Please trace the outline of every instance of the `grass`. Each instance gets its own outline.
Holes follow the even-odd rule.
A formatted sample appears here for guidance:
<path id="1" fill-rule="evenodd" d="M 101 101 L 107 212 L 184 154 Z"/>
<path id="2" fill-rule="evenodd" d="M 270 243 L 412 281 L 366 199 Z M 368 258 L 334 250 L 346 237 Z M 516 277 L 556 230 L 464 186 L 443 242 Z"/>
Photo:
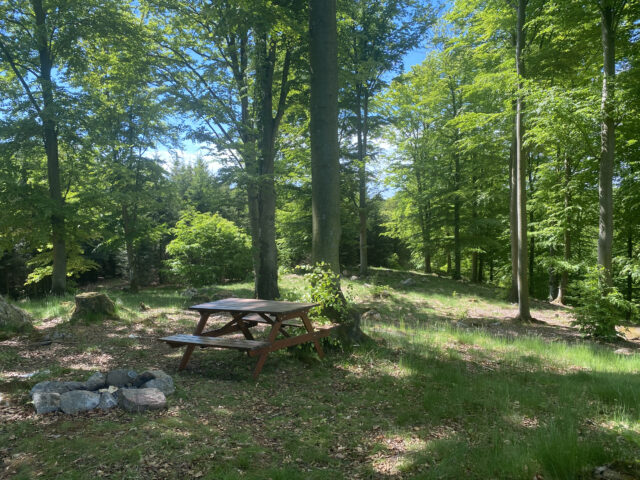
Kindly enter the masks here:
<path id="1" fill-rule="evenodd" d="M 71 305 L 46 299 L 20 304 L 42 319 L 41 329 L 67 329 L 73 333 L 72 341 L 36 349 L 28 348 L 28 340 L 0 343 L 0 394 L 7 396 L 11 406 L 0 408 L 0 476 L 12 478 L 205 478 L 209 479 L 498 478 L 532 479 L 537 474 L 546 479 L 590 478 L 593 467 L 608 464 L 640 479 L 640 355 L 619 356 L 611 346 L 582 341 L 567 325 L 569 312 L 535 303 L 533 313 L 551 325 L 522 327 L 508 320 L 512 307 L 502 299 L 501 291 L 430 276 L 377 270 L 368 278 L 345 282 L 346 294 L 364 309 L 376 309 L 380 316 L 365 316 L 363 327 L 373 340 L 348 352 L 330 352 L 324 361 L 280 351 L 270 356 L 257 383 L 250 378 L 254 361 L 231 351 L 201 350 L 194 352 L 188 371 L 175 372 L 181 352 L 157 343 L 158 335 L 192 330 L 196 318 L 180 309 L 184 299 L 176 288 L 155 288 L 136 294 L 113 290 L 108 292 L 118 305 L 120 320 L 71 327 L 65 322 Z M 36 417 L 28 403 L 28 390 L 37 380 L 86 378 L 92 369 L 159 367 L 174 375 L 177 388 L 166 412 L 132 415 L 117 411 L 68 417 L 58 414 Z M 303 290 L 299 277 L 285 276 L 281 284 L 283 299 L 300 299 Z M 251 296 L 249 283 L 221 286 L 222 291 L 241 296 Z M 49 370 L 35 379 L 20 378 L 19 374 Z M 63 317 L 50 327 L 49 316 Z M 140 313 L 140 301 L 151 309 Z M 407 285 L 400 283 L 409 276 L 413 281 Z"/>

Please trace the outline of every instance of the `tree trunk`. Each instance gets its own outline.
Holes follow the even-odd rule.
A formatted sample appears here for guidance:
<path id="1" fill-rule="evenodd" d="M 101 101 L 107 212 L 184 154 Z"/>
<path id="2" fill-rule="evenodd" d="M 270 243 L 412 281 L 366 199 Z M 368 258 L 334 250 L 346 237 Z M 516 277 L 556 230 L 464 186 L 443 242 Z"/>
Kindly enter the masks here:
<path id="1" fill-rule="evenodd" d="M 454 198 L 454 268 L 453 279 L 461 279 L 461 253 L 460 230 L 460 212 L 461 204 L 460 197 L 458 193 L 460 186 L 460 163 L 459 156 L 455 153 L 454 158 L 455 171 L 454 174 L 454 187 L 456 192 Z"/>
<path id="2" fill-rule="evenodd" d="M 571 198 L 569 188 L 569 184 L 571 177 L 571 164 L 568 156 L 565 154 L 564 165 L 564 201 L 565 217 L 563 231 L 563 241 L 564 245 L 563 252 L 563 258 L 565 265 L 569 262 L 571 254 L 571 239 L 569 227 L 571 220 L 569 217 L 569 207 L 571 202 Z M 558 290 L 554 303 L 564 305 L 567 290 L 568 278 L 568 272 L 566 266 L 562 268 Z"/>
<path id="3" fill-rule="evenodd" d="M 601 126 L 601 153 L 599 173 L 599 226 L 598 249 L 598 265 L 603 268 L 605 281 L 608 286 L 612 286 L 612 254 L 613 232 L 613 177 L 615 153 L 614 91 L 615 69 L 615 11 L 611 0 L 601 0 L 601 36 L 603 52 L 603 78 L 601 108 L 602 121 Z"/>
<path id="4" fill-rule="evenodd" d="M 548 296 L 547 298 L 550 303 L 556 298 L 557 292 L 557 277 L 555 268 L 551 265 L 548 270 Z M 555 257 L 555 250 L 552 244 L 549 248 L 549 255 L 551 258 Z"/>
<path id="5" fill-rule="evenodd" d="M 474 284 L 478 282 L 478 252 L 474 251 L 473 253 L 472 251 L 471 262 L 471 280 Z"/>
<path id="6" fill-rule="evenodd" d="M 122 204 L 122 223 L 124 235 L 127 258 L 127 266 L 129 281 L 129 287 L 132 292 L 137 292 L 139 288 L 138 270 L 137 266 L 134 243 L 134 234 L 132 224 L 136 220 L 132 218 L 126 205 Z"/>
<path id="7" fill-rule="evenodd" d="M 516 35 L 516 71 L 518 78 L 518 88 L 516 104 L 516 154 L 517 200 L 518 260 L 518 319 L 525 321 L 531 320 L 528 289 L 528 277 L 527 273 L 528 265 L 527 230 L 526 193 L 527 158 L 523 151 L 523 134 L 522 115 L 523 105 L 522 80 L 524 73 L 524 65 L 522 53 L 524 45 L 524 31 L 526 0 L 518 0 Z"/>
<path id="8" fill-rule="evenodd" d="M 627 301 L 631 303 L 633 300 L 633 279 L 631 273 L 628 273 L 626 281 L 627 285 L 626 297 Z M 630 227 L 628 231 L 627 242 L 627 253 L 629 261 L 632 261 L 633 257 L 633 232 Z M 627 320 L 631 320 L 632 311 L 627 311 Z"/>
<path id="9" fill-rule="evenodd" d="M 312 175 L 312 259 L 313 263 L 326 262 L 337 275 L 340 271 L 339 256 L 339 246 L 341 230 L 340 217 L 340 189 L 338 139 L 337 131 L 338 107 L 337 103 L 338 85 L 336 8 L 336 0 L 310 0 L 310 53 L 311 87 L 310 124 Z"/>
<path id="10" fill-rule="evenodd" d="M 40 113 L 43 127 L 43 140 L 47 158 L 47 167 L 49 194 L 52 204 L 52 211 L 50 219 L 52 228 L 53 261 L 52 284 L 51 293 L 58 295 L 63 294 L 66 289 L 66 273 L 67 263 L 65 237 L 65 229 L 64 202 L 61 189 L 57 127 L 56 114 L 56 107 L 53 95 L 53 87 L 51 78 L 52 62 L 49 39 L 49 34 L 46 23 L 46 14 L 42 4 L 42 0 L 31 0 L 36 20 L 36 35 L 39 53 L 40 71 L 39 81 L 42 89 L 43 107 Z"/>
<path id="11" fill-rule="evenodd" d="M 479 257 L 478 266 L 478 273 L 477 275 L 478 283 L 483 283 L 484 281 L 484 259 L 485 255 L 480 253 Z"/>
<path id="12" fill-rule="evenodd" d="M 514 125 L 510 155 L 510 236 L 511 258 L 511 285 L 508 294 L 508 301 L 515 303 L 518 301 L 518 287 L 517 285 L 518 271 L 517 267 L 518 263 L 518 234 L 517 211 L 517 191 L 516 158 L 516 151 L 517 145 L 515 125 Z"/>
<path id="13" fill-rule="evenodd" d="M 424 206 L 422 176 L 416 166 L 413 171 L 415 172 L 418 194 L 418 210 L 422 239 L 422 243 L 424 262 L 424 269 L 425 273 L 432 273 L 431 265 L 430 214 L 430 202 L 426 201 Z"/>
<path id="14" fill-rule="evenodd" d="M 366 170 L 367 140 L 368 104 L 368 98 L 366 90 L 359 83 L 358 87 L 357 104 L 357 119 L 358 159 L 359 201 L 358 205 L 359 221 L 359 231 L 360 275 L 366 275 L 368 268 L 367 233 L 367 227 Z"/>
<path id="15" fill-rule="evenodd" d="M 274 179 L 274 167 L 276 126 L 273 117 L 273 81 L 276 56 L 275 43 L 268 47 L 267 34 L 257 35 L 256 43 L 257 59 L 256 74 L 257 80 L 258 122 L 259 135 L 258 140 L 258 149 L 259 153 L 257 177 L 257 213 L 256 217 L 258 255 L 255 273 L 255 294 L 257 298 L 271 300 L 279 297 L 277 255 L 275 221 L 276 197 Z"/>
<path id="16" fill-rule="evenodd" d="M 447 250 L 447 272 L 446 270 L 447 275 L 451 275 L 452 268 L 452 264 L 451 251 L 449 250 Z"/>

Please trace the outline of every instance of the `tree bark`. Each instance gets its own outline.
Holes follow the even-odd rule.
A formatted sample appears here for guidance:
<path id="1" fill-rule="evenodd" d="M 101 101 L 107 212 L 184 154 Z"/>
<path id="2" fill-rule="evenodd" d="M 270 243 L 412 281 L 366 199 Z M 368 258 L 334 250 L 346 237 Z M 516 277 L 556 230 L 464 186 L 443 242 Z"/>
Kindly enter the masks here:
<path id="1" fill-rule="evenodd" d="M 46 12 L 43 7 L 42 0 L 31 0 L 36 20 L 36 37 L 39 55 L 40 71 L 39 81 L 42 89 L 43 107 L 40 113 L 43 129 L 43 141 L 47 159 L 47 169 L 49 192 L 52 207 L 50 219 L 52 228 L 53 265 L 51 293 L 58 295 L 64 294 L 66 288 L 66 274 L 67 262 L 65 236 L 64 200 L 61 189 L 57 125 L 56 116 L 56 105 L 54 100 L 51 73 L 53 67 L 46 18 Z"/>
<path id="2" fill-rule="evenodd" d="M 613 210 L 613 177 L 615 153 L 614 91 L 615 71 L 615 11 L 612 0 L 601 0 L 601 37 L 603 52 L 603 78 L 601 108 L 601 152 L 599 174 L 599 226 L 598 249 L 598 264 L 604 271 L 604 279 L 608 287 L 612 285 Z"/>
<path id="3" fill-rule="evenodd" d="M 568 155 L 565 155 L 564 162 L 564 203 L 565 217 L 563 231 L 563 258 L 565 265 L 569 262 L 571 254 L 571 239 L 569 226 L 571 222 L 569 215 L 569 210 L 571 199 L 569 185 L 572 173 L 570 160 Z M 568 272 L 566 266 L 561 270 L 558 292 L 554 302 L 564 306 L 565 300 L 568 282 Z"/>
<path id="4" fill-rule="evenodd" d="M 338 85 L 336 6 L 336 0 L 310 0 L 310 48 L 311 92 L 310 125 L 312 176 L 312 257 L 313 263 L 326 262 L 337 275 L 340 271 L 339 256 L 339 246 L 341 230 L 340 217 L 340 191 L 338 137 L 338 107 L 337 103 Z"/>
<path id="5" fill-rule="evenodd" d="M 427 200 L 423 206 L 424 197 L 423 196 L 424 190 L 422 182 L 422 176 L 417 166 L 413 168 L 416 177 L 416 181 L 418 194 L 418 210 L 422 239 L 422 243 L 424 262 L 424 269 L 425 273 L 432 273 L 431 264 L 430 214 L 430 202 Z"/>
<path id="6" fill-rule="evenodd" d="M 257 209 L 254 222 L 257 227 L 257 267 L 255 271 L 255 294 L 257 298 L 271 300 L 279 297 L 277 255 L 275 222 L 276 196 L 274 178 L 275 139 L 277 132 L 277 126 L 273 117 L 273 90 L 274 70 L 276 58 L 276 48 L 274 43 L 268 45 L 267 33 L 257 34 L 256 45 L 256 64 L 258 115 L 258 156 L 256 188 L 257 192 L 253 207 Z"/>
<path id="7" fill-rule="evenodd" d="M 367 228 L 367 184 L 366 167 L 368 124 L 368 104 L 369 100 L 366 88 L 362 88 L 361 84 L 358 85 L 357 106 L 357 118 L 358 160 L 359 200 L 358 204 L 359 222 L 359 243 L 360 265 L 359 271 L 360 275 L 366 275 L 368 270 Z"/>
<path id="8" fill-rule="evenodd" d="M 524 31 L 526 0 L 518 0 L 516 35 L 516 71 L 518 79 L 516 106 L 516 149 L 517 207 L 518 255 L 518 319 L 525 321 L 531 320 L 529 304 L 528 281 L 527 271 L 528 267 L 527 228 L 526 193 L 527 158 L 523 151 L 523 134 L 522 115 L 523 105 L 522 80 L 524 73 L 523 48 L 525 39 Z"/>
<path id="9" fill-rule="evenodd" d="M 510 156 L 510 209 L 510 223 L 511 271 L 511 285 L 508 294 L 508 300 L 513 303 L 518 302 L 518 286 L 517 282 L 518 274 L 518 233 L 517 210 L 517 191 L 516 158 L 516 149 L 517 145 L 515 123 L 514 124 Z"/>
<path id="10" fill-rule="evenodd" d="M 472 251 L 471 262 L 471 280 L 474 284 L 478 282 L 478 252 L 474 251 L 473 253 Z"/>

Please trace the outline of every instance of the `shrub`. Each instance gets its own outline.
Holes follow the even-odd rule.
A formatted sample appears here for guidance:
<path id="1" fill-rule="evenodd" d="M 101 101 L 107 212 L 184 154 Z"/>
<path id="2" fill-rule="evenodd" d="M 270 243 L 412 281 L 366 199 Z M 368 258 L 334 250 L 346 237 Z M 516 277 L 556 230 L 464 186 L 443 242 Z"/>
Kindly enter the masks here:
<path id="1" fill-rule="evenodd" d="M 348 320 L 348 311 L 345 299 L 338 287 L 339 283 L 339 276 L 331 271 L 330 266 L 323 262 L 312 266 L 300 266 L 298 269 L 305 271 L 304 277 L 309 287 L 307 291 L 306 298 L 311 302 L 320 304 L 312 310 L 311 313 L 319 317 L 333 321 L 342 322 Z"/>
<path id="2" fill-rule="evenodd" d="M 624 320 L 626 312 L 634 308 L 632 304 L 624 299 L 623 295 L 614 287 L 607 286 L 604 277 L 604 273 L 601 267 L 596 267 L 588 271 L 583 281 L 578 284 L 578 300 L 580 304 L 575 310 L 576 319 L 574 323 L 584 333 L 592 337 L 610 339 L 617 337 L 616 325 Z"/>
<path id="3" fill-rule="evenodd" d="M 196 287 L 218 283 L 224 279 L 231 280 L 241 280 L 246 278 L 252 269 L 252 255 L 249 237 L 245 234 L 232 222 L 223 218 L 217 214 L 199 213 L 193 210 L 183 213 L 172 232 L 176 236 L 167 247 L 167 252 L 171 257 L 167 264 L 172 272 L 187 283 Z"/>

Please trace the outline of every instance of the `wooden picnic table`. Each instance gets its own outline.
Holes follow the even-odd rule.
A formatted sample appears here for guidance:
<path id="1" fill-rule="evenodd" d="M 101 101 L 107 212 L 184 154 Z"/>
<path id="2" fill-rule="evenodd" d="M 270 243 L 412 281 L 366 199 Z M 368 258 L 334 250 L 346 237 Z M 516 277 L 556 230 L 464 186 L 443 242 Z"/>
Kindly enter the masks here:
<path id="1" fill-rule="evenodd" d="M 252 377 L 257 378 L 260 373 L 269 354 L 273 351 L 311 341 L 321 359 L 324 355 L 319 339 L 329 335 L 333 327 L 314 328 L 308 314 L 309 310 L 319 304 L 237 298 L 228 298 L 221 300 L 195 305 L 188 308 L 199 312 L 200 318 L 193 335 L 175 335 L 159 339 L 174 347 L 187 346 L 179 366 L 179 371 L 185 368 L 196 346 L 233 349 L 244 351 L 251 357 L 258 356 L 258 360 Z M 232 316 L 231 320 L 221 327 L 214 330 L 204 331 L 208 319 L 212 313 L 228 313 Z M 250 329 L 259 324 L 267 324 L 271 326 L 266 340 L 256 340 Z M 245 338 L 222 338 L 241 331 Z M 293 334 L 293 328 L 304 329 L 307 333 Z"/>

